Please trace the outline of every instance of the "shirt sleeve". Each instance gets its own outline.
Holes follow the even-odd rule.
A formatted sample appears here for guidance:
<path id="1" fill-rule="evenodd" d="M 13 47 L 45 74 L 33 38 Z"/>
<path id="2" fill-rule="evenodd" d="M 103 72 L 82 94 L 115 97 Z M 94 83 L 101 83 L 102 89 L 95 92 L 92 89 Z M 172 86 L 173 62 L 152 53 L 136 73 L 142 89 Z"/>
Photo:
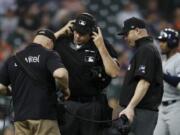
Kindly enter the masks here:
<path id="1" fill-rule="evenodd" d="M 1 69 L 0 70 L 0 83 L 4 84 L 2 85 L 8 86 L 10 84 L 10 80 L 8 70 L 8 61 L 6 61 L 3 65 Z"/>
<path id="2" fill-rule="evenodd" d="M 153 51 L 148 48 L 142 48 L 142 50 L 138 50 L 140 51 L 136 53 L 137 57 L 136 55 L 135 71 L 135 77 L 139 78 L 140 80 L 141 78 L 151 83 L 153 81 L 155 72 L 155 56 L 153 52 Z"/>
<path id="3" fill-rule="evenodd" d="M 64 66 L 62 62 L 61 58 L 57 52 L 53 51 L 51 53 L 50 51 L 47 61 L 47 65 L 48 69 L 51 73 L 52 75 L 54 71 L 59 68 L 64 68 Z"/>
<path id="4" fill-rule="evenodd" d="M 117 53 L 111 44 L 106 40 L 104 42 L 106 47 L 108 51 L 111 56 L 111 57 L 116 58 L 117 58 Z"/>

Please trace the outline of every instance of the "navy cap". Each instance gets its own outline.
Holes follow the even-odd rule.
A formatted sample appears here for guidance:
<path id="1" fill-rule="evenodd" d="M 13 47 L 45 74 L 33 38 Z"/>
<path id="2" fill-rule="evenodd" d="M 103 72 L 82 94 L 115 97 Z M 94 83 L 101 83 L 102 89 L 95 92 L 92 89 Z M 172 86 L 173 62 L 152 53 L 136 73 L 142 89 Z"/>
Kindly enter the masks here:
<path id="1" fill-rule="evenodd" d="M 82 34 L 89 34 L 94 30 L 92 29 L 96 26 L 96 22 L 95 19 L 91 14 L 87 13 L 83 13 L 79 15 L 76 19 L 74 26 L 74 30 Z"/>
<path id="2" fill-rule="evenodd" d="M 137 28 L 146 28 L 145 22 L 143 20 L 133 17 L 131 18 L 130 18 L 124 21 L 124 26 L 123 27 L 118 34 L 119 35 L 126 35 L 129 31 L 134 29 Z"/>
<path id="3" fill-rule="evenodd" d="M 48 29 L 42 29 L 38 31 L 37 31 L 36 35 L 41 35 L 45 36 L 49 38 L 54 42 L 52 43 L 55 43 L 56 37 L 54 36 L 54 32 Z"/>

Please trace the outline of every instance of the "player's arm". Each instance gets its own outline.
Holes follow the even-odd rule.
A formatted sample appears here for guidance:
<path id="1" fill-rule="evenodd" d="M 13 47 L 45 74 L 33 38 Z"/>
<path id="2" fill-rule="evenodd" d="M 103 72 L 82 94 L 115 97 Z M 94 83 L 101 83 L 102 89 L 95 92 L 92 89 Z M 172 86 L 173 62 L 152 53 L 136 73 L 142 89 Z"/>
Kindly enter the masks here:
<path id="1" fill-rule="evenodd" d="M 97 27 L 98 29 L 98 33 L 94 32 L 93 31 L 93 35 L 92 37 L 95 44 L 98 49 L 102 59 L 105 70 L 106 73 L 110 76 L 114 78 L 115 77 L 119 76 L 120 72 L 119 71 L 119 67 L 116 59 L 113 59 L 110 55 L 105 45 L 101 31 L 99 27 Z"/>
<path id="2" fill-rule="evenodd" d="M 163 77 L 166 82 L 175 87 L 179 90 L 180 90 L 180 77 L 176 76 L 172 76 L 169 74 L 164 74 L 166 73 L 162 74 L 165 75 Z"/>

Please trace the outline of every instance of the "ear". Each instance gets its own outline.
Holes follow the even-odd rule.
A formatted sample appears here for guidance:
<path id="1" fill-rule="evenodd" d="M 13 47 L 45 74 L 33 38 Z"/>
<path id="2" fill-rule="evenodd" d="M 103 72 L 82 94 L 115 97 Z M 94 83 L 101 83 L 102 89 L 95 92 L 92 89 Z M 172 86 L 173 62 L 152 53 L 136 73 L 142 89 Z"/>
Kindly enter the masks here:
<path id="1" fill-rule="evenodd" d="M 51 40 L 49 40 L 46 45 L 46 46 L 48 49 L 52 49 L 54 46 L 53 41 Z"/>
<path id="2" fill-rule="evenodd" d="M 135 28 L 135 33 L 137 37 L 141 36 L 143 33 L 141 29 L 139 28 Z"/>
<path id="3" fill-rule="evenodd" d="M 135 28 L 136 33 L 138 34 L 142 33 L 141 32 L 139 28 Z"/>

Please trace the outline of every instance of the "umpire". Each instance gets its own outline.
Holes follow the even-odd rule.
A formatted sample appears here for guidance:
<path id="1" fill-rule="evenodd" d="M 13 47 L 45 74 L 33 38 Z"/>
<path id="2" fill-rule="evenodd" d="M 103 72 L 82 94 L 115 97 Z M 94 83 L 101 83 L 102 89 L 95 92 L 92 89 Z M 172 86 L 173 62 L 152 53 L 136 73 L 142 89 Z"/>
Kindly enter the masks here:
<path id="1" fill-rule="evenodd" d="M 156 48 L 153 44 L 153 39 L 148 34 L 144 21 L 133 17 L 128 19 L 124 22 L 124 26 L 119 34 L 122 35 L 127 42 L 130 47 L 133 47 L 135 52 L 134 55 L 130 61 L 125 78 L 120 96 L 120 105 L 124 107 L 124 110 L 120 113 L 120 117 L 123 114 L 127 115 L 132 124 L 131 132 L 136 135 L 152 135 L 157 121 L 158 107 L 161 101 L 163 92 L 163 84 L 162 67 L 160 55 Z"/>
<path id="2" fill-rule="evenodd" d="M 12 89 L 12 93 L 13 101 L 15 116 L 15 124 L 14 122 L 15 130 L 15 135 L 60 135 L 60 134 L 57 122 L 56 105 L 56 91 L 54 78 L 55 78 L 63 91 L 67 99 L 69 97 L 68 80 L 68 72 L 64 67 L 58 54 L 48 49 L 53 49 L 53 45 L 56 38 L 54 35 L 54 33 L 49 30 L 44 29 L 37 32 L 37 33 L 32 43 L 23 50 L 14 56 L 10 57 L 5 63 L 0 72 L 0 90 L 1 94 L 9 94 L 9 90 L 8 85 L 11 85 Z M 37 80 L 32 77 L 33 75 L 38 78 L 39 76 L 39 80 Z M 32 76 L 28 73 L 31 72 Z"/>
<path id="3" fill-rule="evenodd" d="M 100 120 L 111 119 L 112 111 L 108 106 L 106 96 L 102 92 L 103 88 L 109 84 L 111 77 L 115 77 L 119 75 L 119 70 L 118 66 L 116 62 L 116 53 L 110 44 L 105 40 L 103 40 L 102 34 L 100 28 L 96 26 L 96 22 L 94 17 L 87 13 L 82 13 L 77 17 L 75 21 L 70 21 L 59 31 L 58 35 L 60 36 L 55 46 L 55 50 L 61 55 L 63 62 L 69 73 L 69 82 L 71 93 L 69 100 L 65 102 L 68 110 L 72 113 L 87 119 L 96 120 Z M 60 127 L 62 135 L 96 135 L 101 132 L 104 125 L 100 125 L 96 123 L 89 122 L 78 119 L 66 113 L 65 116 L 65 122 L 66 124 Z"/>

